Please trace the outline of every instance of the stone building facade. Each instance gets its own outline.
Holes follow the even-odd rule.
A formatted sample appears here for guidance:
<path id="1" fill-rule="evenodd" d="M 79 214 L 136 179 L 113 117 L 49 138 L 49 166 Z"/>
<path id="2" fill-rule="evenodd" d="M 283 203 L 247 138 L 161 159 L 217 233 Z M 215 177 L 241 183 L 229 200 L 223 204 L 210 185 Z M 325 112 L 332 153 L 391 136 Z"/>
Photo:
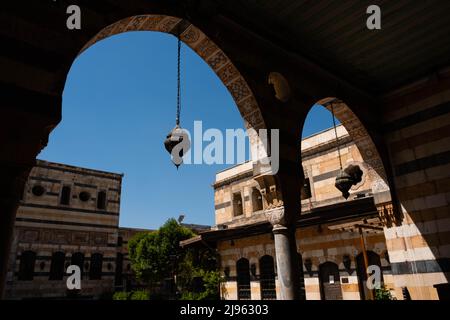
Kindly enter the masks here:
<path id="1" fill-rule="evenodd" d="M 17 212 L 12 251 L 10 256 L 6 294 L 6 298 L 13 299 L 40 298 L 64 298 L 69 295 L 66 284 L 66 268 L 70 265 L 78 265 L 82 272 L 81 289 L 78 295 L 84 298 L 97 298 L 116 289 L 122 290 L 132 279 L 126 244 L 129 238 L 137 232 L 147 231 L 128 228 L 119 228 L 121 188 L 123 175 L 38 160 L 27 180 L 20 206 Z"/>
<path id="2" fill-rule="evenodd" d="M 308 300 L 329 299 L 359 300 L 373 298 L 373 291 L 368 290 L 364 284 L 367 278 L 366 266 L 375 265 L 380 267 L 382 282 L 396 299 L 402 299 L 404 289 L 395 286 L 392 275 L 392 266 L 390 262 L 381 220 L 373 200 L 371 174 L 357 147 L 344 127 L 338 125 L 337 132 L 340 147 L 338 153 L 334 129 L 329 129 L 302 140 L 302 157 L 305 180 L 301 202 L 302 209 L 297 218 L 296 241 L 303 287 L 301 295 Z M 266 215 L 268 205 L 263 194 L 268 190 L 263 190 L 254 178 L 254 169 L 251 161 L 217 173 L 214 186 L 215 194 L 215 230 L 204 232 L 195 238 L 186 241 L 181 245 L 194 246 L 204 243 L 216 247 L 220 257 L 220 266 L 226 281 L 222 287 L 222 296 L 227 299 L 275 299 L 280 297 L 274 241 L 272 227 Z M 350 197 L 346 200 L 335 186 L 335 179 L 341 168 L 340 160 L 344 168 L 356 164 L 362 171 L 361 180 L 350 189 Z"/>

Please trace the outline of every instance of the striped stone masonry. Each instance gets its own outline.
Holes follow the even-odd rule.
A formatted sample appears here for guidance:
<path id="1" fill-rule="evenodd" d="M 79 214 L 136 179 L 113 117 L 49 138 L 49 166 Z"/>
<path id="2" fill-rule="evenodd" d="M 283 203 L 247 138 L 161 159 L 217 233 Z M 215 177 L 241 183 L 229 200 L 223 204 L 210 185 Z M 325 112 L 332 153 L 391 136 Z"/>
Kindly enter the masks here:
<path id="1" fill-rule="evenodd" d="M 450 107 L 449 72 L 438 81 L 433 80 L 421 82 L 393 93 L 385 97 L 384 126 L 385 138 L 388 144 L 400 209 L 403 217 L 401 225 L 385 229 L 386 241 L 393 266 L 394 281 L 399 286 L 407 286 L 412 299 L 438 299 L 438 294 L 435 285 L 448 284 L 450 272 L 450 162 Z"/>
<path id="2" fill-rule="evenodd" d="M 9 260 L 9 267 L 6 292 L 6 299 L 43 298 L 64 298 L 68 295 L 66 283 L 67 275 L 65 271 L 68 265 L 75 264 L 79 265 L 82 272 L 82 288 L 79 294 L 84 297 L 97 298 L 103 294 L 112 292 L 116 289 L 123 289 L 128 281 L 132 280 L 130 262 L 128 258 L 127 243 L 130 237 L 143 230 L 119 228 L 121 187 L 123 175 L 38 160 L 28 177 L 17 214 L 12 248 Z"/>

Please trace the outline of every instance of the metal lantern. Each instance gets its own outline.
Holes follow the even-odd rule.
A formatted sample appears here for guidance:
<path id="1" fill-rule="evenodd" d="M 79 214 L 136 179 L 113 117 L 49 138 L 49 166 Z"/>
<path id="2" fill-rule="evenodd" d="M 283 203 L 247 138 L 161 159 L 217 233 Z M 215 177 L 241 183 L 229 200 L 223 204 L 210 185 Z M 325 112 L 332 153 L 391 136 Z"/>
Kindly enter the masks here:
<path id="1" fill-rule="evenodd" d="M 172 130 L 167 136 L 164 142 L 165 149 L 172 155 L 172 160 L 177 168 L 183 163 L 182 158 L 184 154 L 184 149 L 189 147 L 190 143 L 189 140 L 184 140 L 189 138 L 187 135 L 179 125 L 176 125 Z M 173 150 L 178 144 L 185 142 L 185 145 L 182 146 L 177 154 L 172 153 Z"/>
<path id="2" fill-rule="evenodd" d="M 164 145 L 167 151 L 171 154 L 173 162 L 177 168 L 181 165 L 183 161 L 182 158 L 185 152 L 190 148 L 190 144 L 189 137 L 180 126 L 181 100 L 181 74 L 180 70 L 181 62 L 181 50 L 180 29 L 178 33 L 177 60 L 177 94 L 176 117 L 176 125 L 169 133 L 164 141 Z M 175 146 L 182 144 L 178 152 L 173 153 Z"/>
<path id="3" fill-rule="evenodd" d="M 344 198 L 348 199 L 349 195 L 349 191 L 352 186 L 358 184 L 362 179 L 362 175 L 363 173 L 359 166 L 354 165 L 350 165 L 345 169 L 343 169 L 340 151 L 339 145 L 340 143 L 338 137 L 336 126 L 333 101 L 329 104 L 331 104 L 331 109 L 333 124 L 335 135 L 337 150 L 339 159 L 340 167 L 340 171 L 336 178 L 335 183 L 335 187 L 341 191 Z"/>
<path id="4" fill-rule="evenodd" d="M 351 176 L 343 170 L 341 170 L 336 178 L 335 185 L 335 187 L 341 191 L 344 198 L 347 199 L 350 195 L 348 191 L 349 191 L 353 184 L 353 180 Z"/>
<path id="5" fill-rule="evenodd" d="M 335 184 L 336 188 L 340 190 L 346 200 L 349 196 L 349 191 L 352 186 L 362 181 L 363 172 L 358 165 L 350 165 L 345 169 L 340 171 L 336 179 Z"/>

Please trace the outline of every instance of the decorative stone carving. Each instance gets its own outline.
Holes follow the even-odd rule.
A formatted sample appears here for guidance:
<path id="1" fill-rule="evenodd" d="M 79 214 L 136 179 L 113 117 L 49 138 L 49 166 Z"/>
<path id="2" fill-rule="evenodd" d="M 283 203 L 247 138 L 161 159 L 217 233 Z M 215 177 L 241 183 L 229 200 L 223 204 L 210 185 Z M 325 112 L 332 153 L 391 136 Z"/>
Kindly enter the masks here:
<path id="1" fill-rule="evenodd" d="M 89 242 L 89 233 L 85 232 L 73 232 L 72 235 L 72 244 L 81 245 L 90 243 Z"/>
<path id="2" fill-rule="evenodd" d="M 391 227 L 400 225 L 401 223 L 400 219 L 396 216 L 394 212 L 394 208 L 392 203 L 387 203 L 385 204 L 378 204 L 377 207 L 381 222 L 382 222 L 383 226 L 390 228 Z"/>
<path id="3" fill-rule="evenodd" d="M 231 80 L 232 80 L 238 77 L 239 75 L 239 73 L 233 64 L 228 64 L 219 70 L 217 73 L 219 77 L 226 86 Z"/>
<path id="4" fill-rule="evenodd" d="M 105 233 L 100 233 L 95 232 L 91 233 L 91 244 L 96 245 L 102 245 L 107 244 L 107 234 Z"/>
<path id="5" fill-rule="evenodd" d="M 181 40 L 190 45 L 191 44 L 197 42 L 200 38 L 200 31 L 192 25 L 186 29 L 181 36 Z"/>
<path id="6" fill-rule="evenodd" d="M 273 175 L 260 175 L 253 177 L 258 183 L 260 187 L 260 191 L 264 198 L 265 203 L 264 207 L 268 210 L 279 207 L 282 207 L 283 205 L 282 195 L 280 190 L 277 176 Z"/>
<path id="7" fill-rule="evenodd" d="M 158 31 L 163 32 L 169 33 L 181 20 L 182 19 L 178 18 L 166 16 L 158 26 L 157 29 Z"/>
<path id="8" fill-rule="evenodd" d="M 281 206 L 280 207 L 274 208 L 270 210 L 266 210 L 264 213 L 268 220 L 272 225 L 274 231 L 281 228 L 285 229 L 285 223 L 286 225 L 284 208 L 285 207 Z"/>
<path id="9" fill-rule="evenodd" d="M 275 97 L 279 100 L 283 102 L 287 102 L 289 99 L 291 95 L 291 90 L 288 82 L 283 75 L 277 72 L 271 72 L 269 75 L 268 79 L 268 83 L 272 85 L 274 89 L 275 93 Z"/>
<path id="10" fill-rule="evenodd" d="M 364 185 L 371 170 L 369 166 L 366 163 L 357 161 L 347 161 L 345 165 L 346 167 L 351 166 L 358 166 L 362 173 L 361 178 L 360 176 L 360 181 L 356 183 L 352 186 L 350 190 L 355 191 L 362 188 L 363 184 Z"/>
<path id="11" fill-rule="evenodd" d="M 55 233 L 53 237 L 53 243 L 58 244 L 68 244 L 71 235 L 70 231 L 66 231 L 58 230 L 59 231 L 55 231 Z"/>
<path id="12" fill-rule="evenodd" d="M 222 51 L 219 51 L 211 57 L 207 59 L 207 63 L 210 65 L 213 70 L 218 70 L 218 68 L 222 66 L 228 62 L 228 59 Z"/>
<path id="13" fill-rule="evenodd" d="M 226 86 L 227 87 L 234 99 L 234 100 L 237 104 L 242 100 L 247 97 L 250 96 L 251 93 L 245 81 L 241 76 L 240 78 L 239 78 L 235 81 Z"/>
<path id="14" fill-rule="evenodd" d="M 39 231 L 37 230 L 23 230 L 23 231 L 21 234 L 21 240 L 27 242 L 33 242 L 38 241 L 39 237 Z"/>
<path id="15" fill-rule="evenodd" d="M 381 180 L 383 179 L 378 179 L 376 180 L 371 180 L 373 181 L 372 186 L 372 192 L 374 193 L 378 193 L 382 192 L 389 191 L 389 188 L 385 181 Z M 373 170 L 371 173 L 373 174 Z"/>

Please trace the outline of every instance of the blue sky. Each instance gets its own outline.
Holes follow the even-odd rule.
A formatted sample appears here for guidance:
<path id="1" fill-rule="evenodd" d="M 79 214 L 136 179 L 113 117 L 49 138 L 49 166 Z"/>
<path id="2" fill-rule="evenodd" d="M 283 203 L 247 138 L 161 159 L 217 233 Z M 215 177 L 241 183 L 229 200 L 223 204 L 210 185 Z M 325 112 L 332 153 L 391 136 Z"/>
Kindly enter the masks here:
<path id="1" fill-rule="evenodd" d="M 50 136 L 49 144 L 38 157 L 45 160 L 124 174 L 120 222 L 121 226 L 144 228 L 157 228 L 169 218 L 184 214 L 186 223 L 214 224 L 214 196 L 212 186 L 216 172 L 230 165 L 184 165 L 177 171 L 163 145 L 164 138 L 175 125 L 176 85 L 176 38 L 170 35 L 154 32 L 130 32 L 111 37 L 96 44 L 80 55 L 74 63 L 68 76 L 63 96 L 63 120 Z M 204 129 L 217 128 L 224 131 L 228 128 L 243 128 L 243 122 L 231 95 L 208 65 L 187 46 L 183 46 L 182 77 L 183 107 L 181 119 L 183 127 L 192 131 L 194 120 L 202 120 Z M 314 107 L 310 113 L 303 134 L 309 135 L 331 126 L 331 117 L 323 107 Z"/>

